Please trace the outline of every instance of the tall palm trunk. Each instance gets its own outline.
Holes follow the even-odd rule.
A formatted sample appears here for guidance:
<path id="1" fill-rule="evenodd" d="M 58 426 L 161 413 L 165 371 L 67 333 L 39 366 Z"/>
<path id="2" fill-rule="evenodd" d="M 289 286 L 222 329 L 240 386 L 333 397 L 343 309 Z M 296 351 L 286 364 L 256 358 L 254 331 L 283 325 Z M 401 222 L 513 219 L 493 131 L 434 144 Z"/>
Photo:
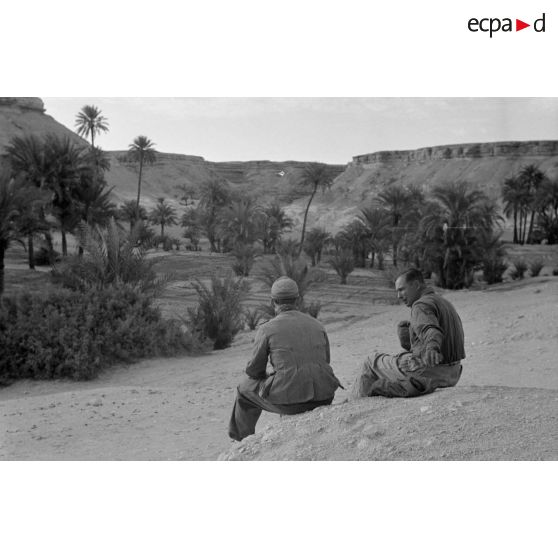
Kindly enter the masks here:
<path id="1" fill-rule="evenodd" d="M 34 249 L 33 233 L 29 233 L 28 236 L 28 264 L 30 269 L 35 270 Z"/>
<path id="2" fill-rule="evenodd" d="M 143 154 L 140 154 L 139 168 L 138 189 L 137 199 L 136 206 L 136 222 L 139 222 L 140 215 L 139 214 L 140 199 L 141 193 L 141 182 L 142 178 L 143 160 Z"/>
<path id="3" fill-rule="evenodd" d="M 517 208 L 514 207 L 513 218 L 514 216 L 514 226 L 513 243 L 516 244 L 518 243 L 517 226 Z"/>
<path id="4" fill-rule="evenodd" d="M 532 243 L 532 233 L 534 224 L 535 210 L 534 208 L 531 213 L 531 217 L 530 222 L 529 229 L 527 237 L 527 243 Z"/>
<path id="5" fill-rule="evenodd" d="M 61 228 L 62 249 L 62 254 L 64 257 L 67 256 L 67 243 L 66 232 L 64 227 Z"/>
<path id="6" fill-rule="evenodd" d="M 6 247 L 5 241 L 0 241 L 0 295 L 1 297 L 4 291 L 4 274 L 5 270 L 4 259 Z"/>
<path id="7" fill-rule="evenodd" d="M 299 251 L 299 257 L 302 251 L 305 237 L 305 234 L 309 209 L 313 199 L 317 191 L 318 185 L 316 185 L 313 190 L 305 210 L 300 244 Z"/>

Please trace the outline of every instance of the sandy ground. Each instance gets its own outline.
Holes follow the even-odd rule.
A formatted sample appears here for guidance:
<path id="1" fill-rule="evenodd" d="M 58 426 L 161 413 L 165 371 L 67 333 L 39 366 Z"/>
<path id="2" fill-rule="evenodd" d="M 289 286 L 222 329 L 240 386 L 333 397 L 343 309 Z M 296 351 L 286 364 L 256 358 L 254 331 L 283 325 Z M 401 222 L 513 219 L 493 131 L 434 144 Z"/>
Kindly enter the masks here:
<path id="1" fill-rule="evenodd" d="M 344 403 L 347 393 L 339 389 L 333 406 L 298 417 L 280 417 L 264 413 L 256 434 L 240 444 L 229 441 L 226 430 L 236 384 L 241 380 L 254 332 L 241 333 L 231 348 L 204 356 L 148 360 L 128 366 L 113 368 L 92 382 L 19 382 L 0 391 L 0 460 L 179 460 L 256 459 L 558 459 L 557 429 L 558 373 L 556 354 L 558 335 L 558 278 L 541 277 L 482 291 L 445 293 L 461 314 L 465 328 L 467 357 L 460 386 L 412 400 L 370 399 Z M 376 349 L 398 350 L 393 324 L 409 315 L 406 307 L 375 304 L 367 308 L 336 308 L 335 312 L 323 311 L 332 347 L 332 366 L 345 387 L 350 388 L 362 358 Z M 294 444 L 293 431 L 304 448 Z"/>

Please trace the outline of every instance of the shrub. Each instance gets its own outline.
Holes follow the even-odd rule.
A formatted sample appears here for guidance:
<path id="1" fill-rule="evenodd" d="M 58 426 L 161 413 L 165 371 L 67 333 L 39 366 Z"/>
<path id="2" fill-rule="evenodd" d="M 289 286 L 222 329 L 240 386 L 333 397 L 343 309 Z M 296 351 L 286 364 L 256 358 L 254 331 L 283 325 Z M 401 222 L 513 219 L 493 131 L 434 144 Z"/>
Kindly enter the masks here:
<path id="1" fill-rule="evenodd" d="M 553 268 L 552 273 L 553 276 L 558 276 L 558 267 L 554 267 L 556 268 Z"/>
<path id="2" fill-rule="evenodd" d="M 245 277 L 249 276 L 251 270 L 253 266 L 257 252 L 253 245 L 249 244 L 241 244 L 236 244 L 231 253 L 236 261 L 232 264 L 232 268 L 236 275 Z"/>
<path id="3" fill-rule="evenodd" d="M 483 249 L 483 255 L 481 261 L 481 267 L 483 271 L 483 279 L 489 284 L 501 283 L 503 280 L 503 275 L 508 266 L 505 260 L 506 251 L 500 240 L 500 234 L 488 234 L 484 236 Z"/>
<path id="4" fill-rule="evenodd" d="M 253 309 L 249 309 L 245 310 L 244 315 L 245 319 L 245 323 L 249 328 L 250 330 L 254 331 L 263 317 L 264 317 L 261 310 L 258 308 Z"/>
<path id="5" fill-rule="evenodd" d="M 483 279 L 485 281 L 489 284 L 501 283 L 503 280 L 503 275 L 507 268 L 507 264 L 504 262 L 503 258 L 487 258 L 482 261 Z"/>
<path id="6" fill-rule="evenodd" d="M 341 284 L 346 284 L 348 275 L 354 270 L 355 264 L 353 254 L 350 250 L 339 250 L 333 257 L 328 260 L 328 262 L 335 271 L 339 275 Z"/>
<path id="7" fill-rule="evenodd" d="M 294 257 L 291 255 L 286 254 L 284 255 L 277 255 L 262 271 L 262 279 L 270 288 L 278 277 L 287 276 L 294 280 L 298 286 L 300 299 L 299 300 L 300 305 L 302 305 L 306 293 L 312 285 L 325 280 L 325 273 L 321 270 L 314 268 L 310 269 L 304 259 L 299 257 Z"/>
<path id="8" fill-rule="evenodd" d="M 537 277 L 540 273 L 542 269 L 544 266 L 544 262 L 541 258 L 537 258 L 529 263 L 529 267 L 531 274 L 532 277 Z"/>
<path id="9" fill-rule="evenodd" d="M 35 265 L 42 266 L 50 266 L 51 264 L 49 250 L 45 246 L 41 246 L 34 254 L 34 261 Z M 61 255 L 58 251 L 54 251 L 53 256 L 55 262 L 61 262 Z"/>
<path id="10" fill-rule="evenodd" d="M 94 228 L 82 223 L 79 232 L 79 241 L 84 250 L 84 255 L 68 258 L 53 269 L 53 278 L 64 287 L 74 290 L 86 291 L 92 289 L 101 290 L 114 285 L 127 285 L 135 290 L 152 294 L 158 294 L 172 277 L 168 275 L 158 277 L 154 267 L 160 260 L 159 258 L 146 259 L 146 251 L 139 243 L 140 227 L 135 227 L 131 234 L 123 233 L 113 218 L 106 229 Z"/>
<path id="11" fill-rule="evenodd" d="M 62 291 L 45 296 L 25 294 L 18 297 L 5 297 L 0 306 L 0 383 L 6 384 L 18 378 L 44 379 L 69 378 L 76 380 L 85 380 L 93 378 L 105 367 L 115 363 L 132 361 L 139 358 L 155 356 L 171 356 L 192 350 L 193 344 L 190 336 L 182 331 L 177 321 L 163 319 L 158 309 L 152 307 L 150 298 L 127 287 L 117 287 L 101 291 L 81 292 Z"/>
<path id="12" fill-rule="evenodd" d="M 243 328 L 243 312 L 242 303 L 248 291 L 248 284 L 242 279 L 236 279 L 230 274 L 222 278 L 213 276 L 209 287 L 205 286 L 200 280 L 196 280 L 193 285 L 198 295 L 198 306 L 194 309 L 188 308 L 188 321 L 190 329 L 199 341 L 203 343 L 208 339 L 213 341 L 213 349 L 219 350 L 230 346 L 235 336 Z"/>
<path id="13" fill-rule="evenodd" d="M 515 280 L 518 279 L 523 279 L 525 272 L 528 268 L 527 263 L 522 259 L 515 259 L 513 262 L 514 268 L 510 274 L 511 278 Z"/>

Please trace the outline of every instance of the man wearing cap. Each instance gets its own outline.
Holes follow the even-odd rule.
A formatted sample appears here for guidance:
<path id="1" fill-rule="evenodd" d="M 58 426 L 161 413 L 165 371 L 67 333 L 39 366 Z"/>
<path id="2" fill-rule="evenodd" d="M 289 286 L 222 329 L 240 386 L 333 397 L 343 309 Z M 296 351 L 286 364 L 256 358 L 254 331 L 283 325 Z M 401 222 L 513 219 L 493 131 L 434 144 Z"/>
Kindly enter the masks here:
<path id="1" fill-rule="evenodd" d="M 332 402 L 336 390 L 341 384 L 334 374 L 330 365 L 330 348 L 327 334 L 322 324 L 314 318 L 297 310 L 296 305 L 299 294 L 297 283 L 288 277 L 281 277 L 272 284 L 271 295 L 276 316 L 258 328 L 255 338 L 252 356 L 245 369 L 248 378 L 239 385 L 229 425 L 229 437 L 239 441 L 255 432 L 255 426 L 263 410 L 280 414 L 299 414 Z M 266 372 L 268 360 L 273 368 L 270 372 Z"/>
<path id="2" fill-rule="evenodd" d="M 360 397 L 377 395 L 389 397 L 411 397 L 430 393 L 438 388 L 455 386 L 460 379 L 462 368 L 460 361 L 465 358 L 463 329 L 461 320 L 454 307 L 451 303 L 435 293 L 431 287 L 426 286 L 421 272 L 416 269 L 409 269 L 397 278 L 395 285 L 397 295 L 411 310 L 410 321 L 400 322 L 397 327 L 400 343 L 404 351 L 395 355 L 378 352 L 366 359 L 353 389 L 353 395 Z"/>

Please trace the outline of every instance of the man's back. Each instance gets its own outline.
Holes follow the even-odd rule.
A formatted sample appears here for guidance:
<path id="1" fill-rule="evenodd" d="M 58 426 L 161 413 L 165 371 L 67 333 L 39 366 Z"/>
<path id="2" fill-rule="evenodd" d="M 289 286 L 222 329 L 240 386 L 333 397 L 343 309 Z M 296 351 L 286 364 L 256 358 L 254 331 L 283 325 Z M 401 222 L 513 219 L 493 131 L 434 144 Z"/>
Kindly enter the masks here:
<path id="1" fill-rule="evenodd" d="M 270 361 L 273 367 L 273 375 L 266 386 L 267 398 L 271 402 L 287 404 L 315 400 L 324 400 L 332 397 L 339 384 L 329 364 L 330 357 L 328 337 L 322 324 L 317 320 L 296 310 L 288 310 L 280 313 L 274 318 L 260 327 L 259 337 L 265 338 Z"/>

